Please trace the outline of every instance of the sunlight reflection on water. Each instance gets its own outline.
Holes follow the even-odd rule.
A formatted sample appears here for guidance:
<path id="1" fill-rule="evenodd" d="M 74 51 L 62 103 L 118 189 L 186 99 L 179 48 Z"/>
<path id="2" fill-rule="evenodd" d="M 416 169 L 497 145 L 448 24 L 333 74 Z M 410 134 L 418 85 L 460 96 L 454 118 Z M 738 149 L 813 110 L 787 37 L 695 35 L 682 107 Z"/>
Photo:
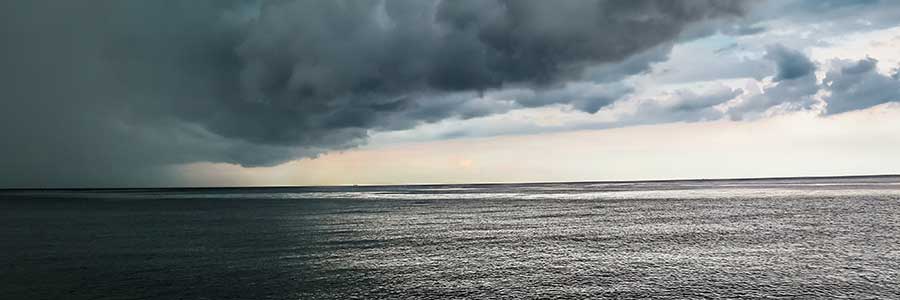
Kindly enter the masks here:
<path id="1" fill-rule="evenodd" d="M 900 289 L 900 188 L 897 177 L 880 178 L 616 183 L 575 183 L 431 186 L 69 191 L 17 191 L 0 193 L 4 219 L 0 235 L 4 255 L 0 261 L 0 290 L 4 299 L 31 298 L 105 299 L 135 298 L 286 299 L 406 298 L 410 299 L 481 298 L 485 299 L 577 297 L 596 298 L 867 298 L 898 299 Z"/>

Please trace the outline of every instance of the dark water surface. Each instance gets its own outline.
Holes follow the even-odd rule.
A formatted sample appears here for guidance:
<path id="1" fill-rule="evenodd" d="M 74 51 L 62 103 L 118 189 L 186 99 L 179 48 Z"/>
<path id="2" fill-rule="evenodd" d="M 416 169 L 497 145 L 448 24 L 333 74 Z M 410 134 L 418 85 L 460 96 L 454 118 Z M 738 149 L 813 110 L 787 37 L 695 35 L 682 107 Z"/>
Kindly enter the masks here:
<path id="1" fill-rule="evenodd" d="M 459 298 L 625 298 L 675 299 L 692 298 L 794 298 L 900 299 L 900 177 L 870 177 L 866 178 L 654 182 L 315 188 L 122 190 L 85 191 L 0 191 L 0 299 L 320 299 L 383 298 L 436 299 Z"/>

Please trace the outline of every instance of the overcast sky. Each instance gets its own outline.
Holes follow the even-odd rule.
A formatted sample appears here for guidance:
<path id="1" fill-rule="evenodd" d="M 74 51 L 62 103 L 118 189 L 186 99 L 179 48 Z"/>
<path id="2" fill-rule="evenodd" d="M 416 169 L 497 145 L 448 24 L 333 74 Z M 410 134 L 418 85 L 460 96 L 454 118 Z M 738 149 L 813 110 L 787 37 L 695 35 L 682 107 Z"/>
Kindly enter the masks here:
<path id="1" fill-rule="evenodd" d="M 652 1 L 525 0 L 401 1 L 72 1 L 16 0 L 0 2 L 0 67 L 0 187 L 96 187 L 436 183 L 654 179 L 879 174 L 900 173 L 900 59 L 900 1 L 844 0 L 724 1 L 720 0 Z"/>

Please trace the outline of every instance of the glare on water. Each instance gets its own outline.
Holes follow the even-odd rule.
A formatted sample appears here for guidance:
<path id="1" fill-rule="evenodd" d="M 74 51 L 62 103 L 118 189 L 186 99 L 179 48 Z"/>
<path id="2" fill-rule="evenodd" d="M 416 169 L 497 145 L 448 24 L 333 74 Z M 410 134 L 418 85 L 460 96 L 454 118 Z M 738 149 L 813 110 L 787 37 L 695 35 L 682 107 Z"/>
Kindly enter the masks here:
<path id="1" fill-rule="evenodd" d="M 824 298 L 829 297 L 897 299 L 900 293 L 900 186 L 896 177 L 871 178 L 609 183 L 576 183 L 430 186 L 74 191 L 2 191 L 0 290 L 5 299 L 58 298 L 79 299 L 176 298 L 243 299 L 250 298 L 294 299 L 399 298 L 546 298 L 559 297 L 676 299 L 687 298 Z"/>

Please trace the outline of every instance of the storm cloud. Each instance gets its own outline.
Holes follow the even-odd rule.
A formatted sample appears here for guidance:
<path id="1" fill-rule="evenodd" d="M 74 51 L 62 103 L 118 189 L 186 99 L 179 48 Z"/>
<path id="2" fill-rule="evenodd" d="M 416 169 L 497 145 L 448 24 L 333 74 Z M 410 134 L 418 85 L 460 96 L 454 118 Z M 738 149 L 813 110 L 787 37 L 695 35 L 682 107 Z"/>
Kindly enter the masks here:
<path id="1" fill-rule="evenodd" d="M 662 60 L 683 29 L 694 23 L 740 17 L 749 9 L 746 1 L 401 1 L 94 1 L 87 3 L 40 1 L 4 1 L 0 6 L 3 22 L 2 83 L 2 177 L 7 185 L 117 184 L 144 183 L 155 178 L 154 167 L 202 161 L 264 166 L 361 145 L 372 131 L 398 130 L 450 118 L 473 118 L 536 105 L 565 104 L 586 111 L 596 111 L 630 90 L 620 85 L 593 98 L 558 97 L 550 92 L 572 80 L 593 76 L 599 81 L 612 81 L 648 70 L 652 62 Z M 482 97 L 486 91 L 520 88 L 550 95 L 541 99 L 515 98 L 492 103 Z"/>

